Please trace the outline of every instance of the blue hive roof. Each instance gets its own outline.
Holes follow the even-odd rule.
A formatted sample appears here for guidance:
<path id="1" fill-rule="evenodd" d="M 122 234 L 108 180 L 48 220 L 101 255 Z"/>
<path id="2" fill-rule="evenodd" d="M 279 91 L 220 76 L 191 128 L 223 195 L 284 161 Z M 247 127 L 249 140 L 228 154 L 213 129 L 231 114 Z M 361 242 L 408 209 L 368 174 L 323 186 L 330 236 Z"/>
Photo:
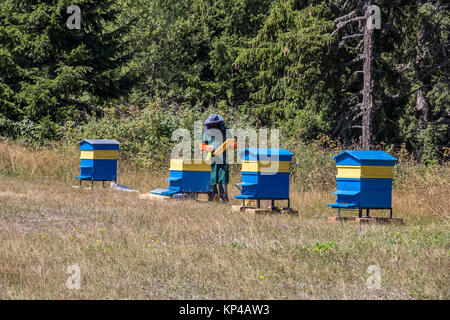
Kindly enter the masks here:
<path id="1" fill-rule="evenodd" d="M 87 140 L 80 141 L 79 144 L 86 142 L 92 145 L 99 144 L 112 144 L 116 145 L 120 144 L 120 143 L 114 140 L 106 139 L 85 139 Z"/>
<path id="2" fill-rule="evenodd" d="M 377 151 L 357 150 L 346 150 L 331 158 L 336 159 L 344 155 L 349 155 L 357 160 L 367 160 L 388 161 L 397 161 L 398 159 L 383 151 Z"/>
<path id="3" fill-rule="evenodd" d="M 248 148 L 238 153 L 241 160 L 256 161 L 260 160 L 267 161 L 291 161 L 294 154 L 285 149 L 267 148 Z"/>
<path id="4" fill-rule="evenodd" d="M 269 156 L 273 155 L 286 156 L 293 156 L 294 154 L 285 149 L 265 148 L 248 148 L 238 153 L 240 155 L 246 152 L 253 155 L 258 155 Z"/>

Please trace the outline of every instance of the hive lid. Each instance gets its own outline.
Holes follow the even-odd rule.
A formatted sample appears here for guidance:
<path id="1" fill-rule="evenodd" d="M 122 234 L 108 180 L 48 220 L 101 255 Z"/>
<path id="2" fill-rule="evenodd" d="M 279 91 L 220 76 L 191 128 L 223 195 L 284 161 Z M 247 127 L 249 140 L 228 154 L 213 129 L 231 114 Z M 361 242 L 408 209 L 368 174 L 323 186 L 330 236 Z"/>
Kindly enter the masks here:
<path id="1" fill-rule="evenodd" d="M 84 142 L 86 142 L 92 145 L 99 144 L 109 144 L 118 145 L 121 143 L 115 140 L 107 139 L 86 139 L 81 141 L 77 144 L 80 144 Z"/>
<path id="2" fill-rule="evenodd" d="M 294 154 L 289 151 L 285 149 L 267 148 L 248 148 L 244 150 L 238 153 L 238 154 L 241 159 L 245 158 L 247 160 L 252 159 L 256 160 L 263 159 L 268 159 L 276 157 L 283 158 L 287 160 L 290 160 Z"/>
<path id="3" fill-rule="evenodd" d="M 357 195 L 361 192 L 360 191 L 352 190 L 336 190 L 336 191 L 332 193 L 338 195 L 353 196 Z"/>
<path id="4" fill-rule="evenodd" d="M 388 161 L 397 161 L 398 159 L 392 156 L 384 151 L 380 151 L 360 150 L 346 150 L 331 158 L 333 159 L 337 159 L 344 155 L 349 155 L 355 159 L 358 160 L 367 160 Z"/>

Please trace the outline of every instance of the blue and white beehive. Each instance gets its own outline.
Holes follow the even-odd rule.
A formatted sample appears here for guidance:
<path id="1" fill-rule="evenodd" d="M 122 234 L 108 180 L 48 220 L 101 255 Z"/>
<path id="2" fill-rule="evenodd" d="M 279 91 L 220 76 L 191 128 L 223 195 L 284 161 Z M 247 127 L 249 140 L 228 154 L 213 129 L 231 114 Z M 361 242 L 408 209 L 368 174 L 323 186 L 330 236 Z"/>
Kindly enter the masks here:
<path id="1" fill-rule="evenodd" d="M 209 192 L 210 184 L 211 162 L 200 159 L 171 159 L 170 164 L 170 176 L 166 180 L 170 181 L 168 189 L 156 189 L 150 192 L 152 193 L 167 196 L 171 196 L 178 193 L 205 193 Z"/>
<path id="2" fill-rule="evenodd" d="M 392 209 L 392 193 L 393 167 L 398 159 L 383 151 L 352 151 L 346 150 L 333 157 L 336 161 L 338 172 L 336 176 L 337 186 L 337 191 L 333 192 L 338 196 L 336 202 L 328 205 L 334 208 L 343 209 Z"/>
<path id="3" fill-rule="evenodd" d="M 90 139 L 79 142 L 80 158 L 80 176 L 76 177 L 80 180 L 99 181 L 117 181 L 117 163 L 119 147 L 120 143 L 114 140 L 93 139 Z"/>
<path id="4" fill-rule="evenodd" d="M 294 154 L 285 149 L 255 148 L 249 148 L 238 153 L 242 163 L 241 175 L 242 181 L 236 185 L 241 187 L 241 194 L 234 197 L 238 199 L 249 200 L 274 200 L 289 199 L 289 187 L 290 165 L 293 155 Z"/>

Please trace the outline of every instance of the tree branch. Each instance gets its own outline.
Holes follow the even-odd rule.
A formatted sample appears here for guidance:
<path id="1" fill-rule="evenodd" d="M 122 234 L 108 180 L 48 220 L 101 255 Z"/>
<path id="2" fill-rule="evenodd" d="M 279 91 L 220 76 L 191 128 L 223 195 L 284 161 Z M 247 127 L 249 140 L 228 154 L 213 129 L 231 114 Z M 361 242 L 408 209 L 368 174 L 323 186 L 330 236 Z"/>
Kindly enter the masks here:
<path id="1" fill-rule="evenodd" d="M 339 47 L 341 47 L 345 44 L 346 40 L 353 39 L 359 37 L 363 37 L 364 35 L 365 34 L 357 33 L 359 34 L 355 34 L 342 37 L 342 38 L 339 44 Z"/>
<path id="2" fill-rule="evenodd" d="M 368 18 L 365 16 L 360 16 L 353 18 L 346 21 L 342 21 L 338 23 L 336 27 L 338 27 L 331 33 L 331 37 L 332 36 L 338 32 L 339 30 L 343 28 L 347 25 L 354 22 L 366 20 Z"/>
<path id="3" fill-rule="evenodd" d="M 409 81 L 400 91 L 400 93 L 394 96 L 394 98 L 398 98 L 403 96 L 407 89 L 409 87 L 415 82 L 419 81 L 427 77 L 434 72 L 442 67 L 444 67 L 450 63 L 449 59 L 447 61 L 443 63 L 432 68 L 426 72 L 423 73 L 418 77 Z M 419 89 L 416 89 L 411 92 L 405 95 L 408 96 L 418 90 Z M 428 84 L 418 88 L 428 87 L 429 85 Z M 433 84 L 439 81 L 439 80 L 432 82 Z"/>
<path id="4" fill-rule="evenodd" d="M 364 57 L 365 56 L 361 55 L 360 56 L 350 61 L 343 64 L 346 67 L 358 62 L 364 60 Z"/>
<path id="5" fill-rule="evenodd" d="M 350 13 L 343 16 L 339 17 L 334 20 L 335 23 L 337 23 L 348 18 L 352 17 L 356 12 L 355 10 L 351 12 Z"/>

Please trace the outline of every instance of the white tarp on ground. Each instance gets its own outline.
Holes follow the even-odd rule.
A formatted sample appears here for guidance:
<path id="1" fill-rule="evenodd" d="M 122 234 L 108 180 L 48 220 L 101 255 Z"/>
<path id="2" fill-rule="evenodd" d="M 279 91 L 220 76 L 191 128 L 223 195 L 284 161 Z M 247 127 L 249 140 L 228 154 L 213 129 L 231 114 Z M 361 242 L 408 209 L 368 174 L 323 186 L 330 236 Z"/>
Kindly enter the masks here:
<path id="1" fill-rule="evenodd" d="M 111 188 L 117 190 L 129 192 L 140 192 L 137 190 L 135 190 L 127 186 L 122 185 L 114 183 L 115 182 L 111 182 Z"/>

